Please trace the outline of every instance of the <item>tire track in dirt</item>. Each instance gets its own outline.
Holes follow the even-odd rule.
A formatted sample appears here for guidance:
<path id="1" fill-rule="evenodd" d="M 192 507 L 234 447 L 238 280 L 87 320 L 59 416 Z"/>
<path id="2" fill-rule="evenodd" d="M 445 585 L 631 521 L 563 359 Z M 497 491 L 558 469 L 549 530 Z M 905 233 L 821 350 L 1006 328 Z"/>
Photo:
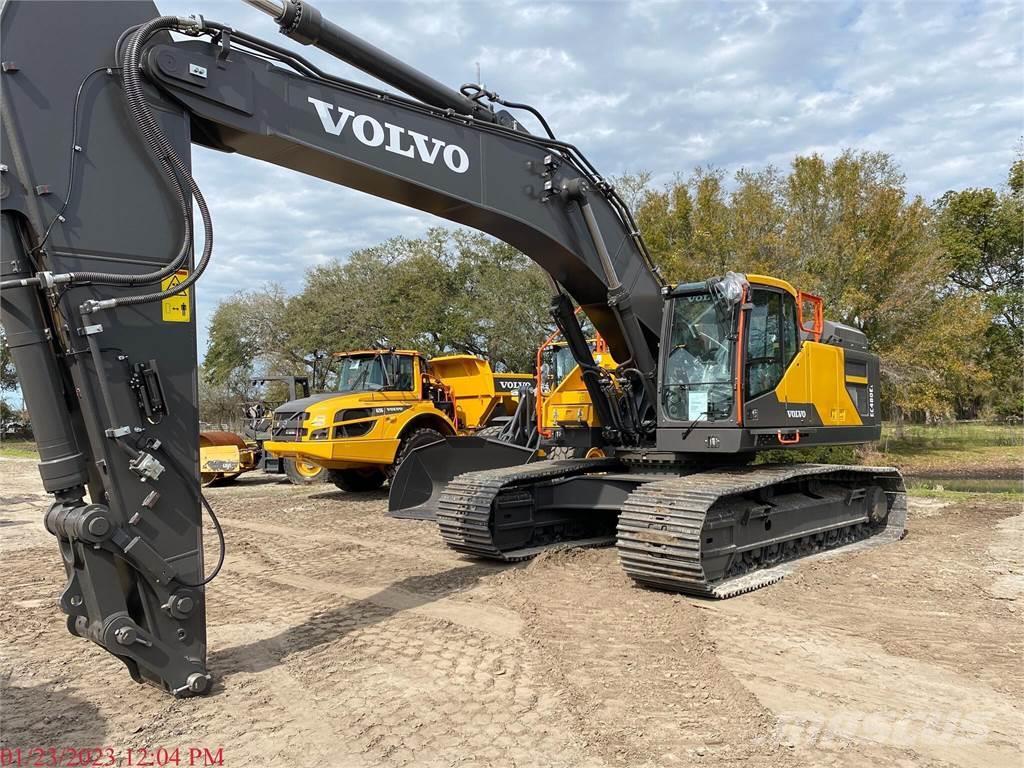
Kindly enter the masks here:
<path id="1" fill-rule="evenodd" d="M 611 764 L 624 766 L 719 765 L 735 762 L 751 766 L 799 765 L 800 759 L 771 739 L 774 718 L 715 660 L 714 643 L 705 632 L 702 612 L 689 599 L 634 587 L 617 566 L 614 550 L 565 551 L 541 557 L 525 570 L 506 574 L 493 599 L 513 605 L 524 616 L 526 641 L 537 650 L 544 678 L 555 682 L 558 697 L 569 703 L 582 739 L 592 754 L 599 754 Z"/>
<path id="2" fill-rule="evenodd" d="M 129 681 L 122 664 L 92 644 L 68 634 L 53 601 L 65 580 L 54 540 L 41 528 L 42 505 L 17 501 L 0 516 L 23 524 L 5 527 L 2 572 L 6 600 L 0 602 L 0 684 L 19 711 L 0 720 L 0 741 L 57 745 L 102 738 L 119 746 L 223 746 L 226 764 L 284 766 L 629 766 L 859 766 L 866 763 L 941 766 L 956 762 L 1020 763 L 1014 740 L 1024 689 L 1020 664 L 1020 523 L 1007 518 L 1013 505 L 959 504 L 912 512 L 910 537 L 900 544 L 807 565 L 778 585 L 725 603 L 708 603 L 632 587 L 619 569 L 613 550 L 559 553 L 518 568 L 499 568 L 448 554 L 431 526 L 386 519 L 384 496 L 355 497 L 330 491 L 243 480 L 210 493 L 225 522 L 229 548 L 224 571 L 208 591 L 210 665 L 218 678 L 212 696 L 182 701 Z M 4 490 L 12 498 L 39 492 L 34 466 L 27 461 Z M 912 730 L 882 732 L 876 712 L 892 713 Z M 949 730 L 940 716 L 955 704 L 971 710 Z M 904 740 L 916 727 L 939 735 L 924 745 Z M 963 742 L 943 751 L 935 745 L 949 735 Z M 206 541 L 208 557 L 216 556 L 213 536 Z"/>

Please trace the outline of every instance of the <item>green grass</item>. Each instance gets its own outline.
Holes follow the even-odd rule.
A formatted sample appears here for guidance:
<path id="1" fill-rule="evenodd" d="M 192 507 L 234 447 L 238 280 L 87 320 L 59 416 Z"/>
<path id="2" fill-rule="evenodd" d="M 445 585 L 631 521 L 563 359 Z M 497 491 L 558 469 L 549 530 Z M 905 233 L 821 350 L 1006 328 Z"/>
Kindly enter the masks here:
<path id="1" fill-rule="evenodd" d="M 892 423 L 884 425 L 881 441 L 862 450 L 864 463 L 891 464 L 901 468 L 906 474 L 947 475 L 960 478 L 990 478 L 1019 479 L 1024 471 L 1024 430 L 1019 426 L 999 425 L 969 422 L 934 426 L 916 425 L 905 425 L 901 435 L 897 436 L 898 431 Z"/>
<path id="2" fill-rule="evenodd" d="M 983 498 L 994 501 L 1024 501 L 1024 427 L 967 422 L 932 426 L 906 424 L 900 434 L 893 424 L 884 424 L 881 440 L 875 444 L 863 446 L 839 446 L 828 448 L 766 451 L 758 455 L 757 463 L 792 463 L 799 462 L 895 466 L 908 478 L 908 491 L 917 496 L 955 500 Z"/>
<path id="3" fill-rule="evenodd" d="M 911 484 L 906 491 L 912 496 L 944 500 L 953 502 L 982 500 L 996 502 L 1011 502 L 1024 503 L 1024 492 L 1012 491 L 986 491 L 982 492 L 974 491 L 947 490 L 943 488 L 937 488 L 921 485 Z"/>
<path id="4" fill-rule="evenodd" d="M 975 422 L 962 422 L 954 424 L 928 425 L 904 425 L 902 433 L 891 423 L 884 424 L 878 447 L 882 452 L 895 454 L 904 453 L 912 455 L 934 450 L 944 450 L 988 448 L 1024 448 L 1024 429 L 1020 426 L 987 424 Z"/>
<path id="5" fill-rule="evenodd" d="M 19 440 L 12 439 L 0 441 L 0 457 L 27 458 L 38 458 L 35 442 L 27 440 Z"/>

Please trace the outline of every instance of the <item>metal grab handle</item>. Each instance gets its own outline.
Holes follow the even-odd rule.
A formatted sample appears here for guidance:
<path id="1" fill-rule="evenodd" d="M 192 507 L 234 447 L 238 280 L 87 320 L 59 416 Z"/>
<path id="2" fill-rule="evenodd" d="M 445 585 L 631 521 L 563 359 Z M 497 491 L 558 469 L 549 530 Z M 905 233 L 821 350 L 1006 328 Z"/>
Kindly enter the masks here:
<path id="1" fill-rule="evenodd" d="M 799 443 L 801 438 L 799 430 L 795 431 L 793 439 L 784 437 L 783 433 L 780 429 L 777 433 L 777 438 L 780 444 L 785 445 L 793 445 Z"/>

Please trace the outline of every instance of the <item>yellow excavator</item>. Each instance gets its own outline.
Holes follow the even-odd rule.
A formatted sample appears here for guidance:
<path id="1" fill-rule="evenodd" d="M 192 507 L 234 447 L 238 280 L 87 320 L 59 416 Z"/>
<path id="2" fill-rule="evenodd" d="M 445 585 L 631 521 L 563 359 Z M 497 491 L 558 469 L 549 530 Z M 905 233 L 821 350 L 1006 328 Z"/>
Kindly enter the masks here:
<path id="1" fill-rule="evenodd" d="M 516 412 L 505 424 L 478 431 L 474 434 L 439 438 L 408 452 L 396 466 L 390 480 L 388 515 L 395 518 L 435 520 L 439 496 L 451 480 L 462 473 L 521 465 L 541 459 L 601 458 L 605 456 L 602 428 L 580 367 L 560 330 L 556 330 L 537 348 L 533 388 L 522 390 Z M 617 366 L 602 338 L 588 325 L 588 347 L 598 368 L 610 376 Z M 578 319 L 583 313 L 577 308 L 575 315 Z"/>

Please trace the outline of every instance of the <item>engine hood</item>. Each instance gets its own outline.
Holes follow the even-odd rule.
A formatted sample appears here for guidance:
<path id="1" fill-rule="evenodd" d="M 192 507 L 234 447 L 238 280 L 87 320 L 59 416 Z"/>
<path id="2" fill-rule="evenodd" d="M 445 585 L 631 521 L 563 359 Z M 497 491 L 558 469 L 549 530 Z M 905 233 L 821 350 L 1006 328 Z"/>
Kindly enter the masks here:
<path id="1" fill-rule="evenodd" d="M 337 407 L 385 407 L 398 404 L 406 399 L 404 398 L 397 402 L 390 398 L 381 397 L 378 391 L 363 391 L 346 393 L 331 392 L 321 393 L 304 398 L 284 403 L 274 411 L 275 415 L 280 414 L 290 414 L 309 410 L 312 406 L 329 401 L 337 403 Z"/>
<path id="2" fill-rule="evenodd" d="M 335 392 L 326 392 L 312 395 L 308 397 L 295 400 L 284 403 L 274 410 L 274 414 L 291 414 L 306 410 L 311 406 L 326 400 L 338 398 L 349 397 Z"/>

